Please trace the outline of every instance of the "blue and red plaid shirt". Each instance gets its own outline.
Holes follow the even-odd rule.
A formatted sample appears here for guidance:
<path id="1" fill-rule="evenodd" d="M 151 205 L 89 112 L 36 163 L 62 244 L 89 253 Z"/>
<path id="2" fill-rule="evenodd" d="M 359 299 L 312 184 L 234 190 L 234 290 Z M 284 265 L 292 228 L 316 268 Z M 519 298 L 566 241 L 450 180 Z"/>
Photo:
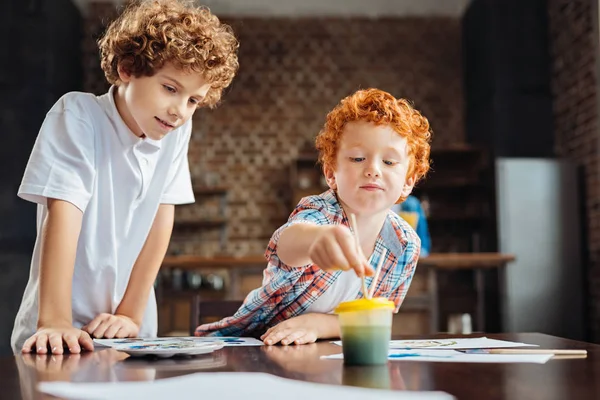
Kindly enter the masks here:
<path id="1" fill-rule="evenodd" d="M 349 221 L 340 204 L 334 191 L 329 190 L 321 194 L 303 198 L 289 217 L 288 222 L 274 232 L 265 253 L 268 264 L 263 274 L 262 286 L 250 292 L 237 312 L 232 316 L 213 323 L 205 324 L 196 328 L 195 335 L 200 336 L 208 335 L 219 336 L 245 336 L 263 332 L 271 326 L 304 313 L 312 303 L 330 288 L 343 271 L 326 272 L 313 263 L 300 267 L 291 267 L 283 263 L 277 255 L 277 246 L 281 232 L 292 224 L 301 223 L 311 223 L 321 225 L 341 224 L 349 226 Z M 374 252 L 369 261 L 375 269 L 384 250 L 388 250 L 376 286 L 374 297 L 384 297 L 394 301 L 397 313 L 408 290 L 418 261 L 420 249 L 420 239 L 410 225 L 394 212 L 389 210 L 385 223 L 376 241 Z M 367 286 L 370 287 L 372 278 L 367 276 Z M 360 292 L 358 298 L 364 297 L 364 293 Z"/>

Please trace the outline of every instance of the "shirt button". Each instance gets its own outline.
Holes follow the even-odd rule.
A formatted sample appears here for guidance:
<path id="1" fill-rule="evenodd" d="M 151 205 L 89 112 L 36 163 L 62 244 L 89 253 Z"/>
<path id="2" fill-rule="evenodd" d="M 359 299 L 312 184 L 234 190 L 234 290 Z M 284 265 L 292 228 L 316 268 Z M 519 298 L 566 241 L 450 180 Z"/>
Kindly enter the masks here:
<path id="1" fill-rule="evenodd" d="M 147 166 L 149 164 L 149 160 L 146 158 L 142 158 L 143 164 Z"/>
<path id="2" fill-rule="evenodd" d="M 311 296 L 316 297 L 318 295 L 317 291 L 314 290 L 311 292 Z"/>

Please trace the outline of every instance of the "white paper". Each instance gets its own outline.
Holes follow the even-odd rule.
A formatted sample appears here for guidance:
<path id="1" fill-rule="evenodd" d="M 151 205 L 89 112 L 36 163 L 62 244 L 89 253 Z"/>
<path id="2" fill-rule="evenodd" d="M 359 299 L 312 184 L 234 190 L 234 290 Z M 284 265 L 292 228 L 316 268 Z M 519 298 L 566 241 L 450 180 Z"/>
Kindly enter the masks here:
<path id="1" fill-rule="evenodd" d="M 459 338 L 437 339 L 402 340 L 390 340 L 390 349 L 469 349 L 496 348 L 507 348 L 529 346 L 533 346 L 537 347 L 538 345 L 492 339 L 484 337 L 478 338 Z M 341 346 L 343 342 L 339 341 L 335 341 L 334 343 Z"/>
<path id="2" fill-rule="evenodd" d="M 513 354 L 468 354 L 453 350 L 443 350 L 439 349 L 429 350 L 420 350 L 390 350 L 387 360 L 398 361 L 444 362 L 471 363 L 533 363 L 544 364 L 554 356 L 551 354 L 529 354 L 525 355 Z M 323 359 L 343 359 L 343 353 L 320 357 Z"/>
<path id="3" fill-rule="evenodd" d="M 168 399 L 189 400 L 208 399 L 231 400 L 263 400 L 267 398 L 280 397 L 290 400 L 301 400 L 326 398 L 333 399 L 356 400 L 376 399 L 387 400 L 450 400 L 455 398 L 444 392 L 394 391 L 312 383 L 287 379 L 263 373 L 233 373 L 199 373 L 178 377 L 146 382 L 88 383 L 54 382 L 43 382 L 38 385 L 38 391 L 55 396 L 70 399 L 80 399 L 99 400 L 103 399 L 120 400 L 140 399 L 149 400 Z"/>
<path id="4" fill-rule="evenodd" d="M 249 337 L 199 337 L 192 336 L 188 337 L 164 337 L 141 339 L 143 338 L 110 339 L 94 339 L 94 342 L 100 345 L 117 349 L 127 346 L 135 345 L 138 346 L 144 346 L 158 344 L 171 345 L 179 343 L 187 343 L 191 342 L 196 343 L 212 343 L 216 341 L 223 342 L 227 346 L 235 347 L 252 346 L 261 346 L 265 344 L 257 339 Z"/>

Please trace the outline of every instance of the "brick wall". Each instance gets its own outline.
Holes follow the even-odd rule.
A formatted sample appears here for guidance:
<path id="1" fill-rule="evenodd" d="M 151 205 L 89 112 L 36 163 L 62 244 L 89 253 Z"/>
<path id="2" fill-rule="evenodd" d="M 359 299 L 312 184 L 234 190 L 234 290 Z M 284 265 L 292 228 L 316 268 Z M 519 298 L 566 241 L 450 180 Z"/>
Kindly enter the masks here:
<path id="1" fill-rule="evenodd" d="M 215 184 L 228 186 L 228 241 L 224 252 L 236 255 L 262 253 L 273 231 L 285 221 L 290 212 L 289 166 L 303 149 L 312 147 L 313 138 L 322 126 L 326 113 L 343 97 L 360 88 L 379 87 L 396 95 L 409 98 L 429 118 L 435 133 L 434 146 L 464 142 L 462 77 L 460 39 L 460 20 L 453 18 L 431 18 L 349 19 L 292 19 L 278 18 L 262 19 L 250 18 L 228 19 L 240 41 L 240 72 L 217 110 L 202 110 L 196 113 L 190 151 L 190 163 L 194 185 Z M 86 90 L 102 94 L 107 88 L 97 62 L 97 50 L 93 41 L 102 30 L 102 26 L 113 14 L 113 6 L 95 3 L 86 24 L 85 57 L 85 78 Z M 172 253 L 212 255 L 219 252 L 218 230 L 196 230 L 188 234 L 175 234 L 170 249 Z M 185 219 L 205 213 L 211 207 L 209 198 L 198 199 L 196 206 L 178 207 L 178 219 Z"/>
<path id="2" fill-rule="evenodd" d="M 585 226 L 587 270 L 587 298 L 589 316 L 588 325 L 592 340 L 600 343 L 600 179 L 598 159 L 599 155 L 598 128 L 597 75 L 598 31 L 596 14 L 597 10 L 591 1 L 570 1 L 550 0 L 548 5 L 549 19 L 550 50 L 552 58 L 552 88 L 554 100 L 554 122 L 557 155 L 575 160 L 582 168 L 585 190 Z"/>

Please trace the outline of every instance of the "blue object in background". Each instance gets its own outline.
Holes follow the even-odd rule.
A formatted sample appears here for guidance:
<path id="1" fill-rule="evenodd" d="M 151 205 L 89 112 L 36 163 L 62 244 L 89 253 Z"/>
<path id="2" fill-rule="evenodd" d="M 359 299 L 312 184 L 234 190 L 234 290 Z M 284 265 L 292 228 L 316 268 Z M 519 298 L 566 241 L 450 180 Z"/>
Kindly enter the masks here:
<path id="1" fill-rule="evenodd" d="M 426 216 L 421 203 L 418 198 L 410 194 L 403 203 L 397 204 L 392 207 L 392 210 L 397 213 L 401 211 L 406 212 L 415 212 L 419 215 L 416 230 L 417 234 L 421 240 L 421 256 L 425 256 L 429 255 L 431 248 L 431 241 Z"/>

